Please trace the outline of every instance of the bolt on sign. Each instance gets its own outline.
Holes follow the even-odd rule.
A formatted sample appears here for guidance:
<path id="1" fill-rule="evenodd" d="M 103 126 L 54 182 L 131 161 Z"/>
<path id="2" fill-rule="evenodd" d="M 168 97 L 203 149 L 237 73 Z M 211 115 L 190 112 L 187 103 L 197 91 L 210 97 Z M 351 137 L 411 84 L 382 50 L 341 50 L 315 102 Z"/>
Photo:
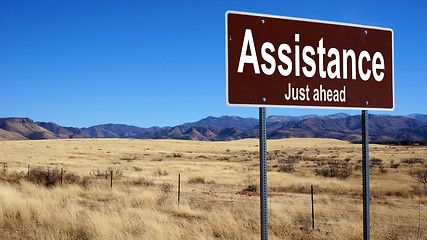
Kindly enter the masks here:
<path id="1" fill-rule="evenodd" d="M 286 17 L 230 11 L 226 14 L 226 88 L 227 104 L 231 106 L 321 108 L 388 110 L 394 110 L 393 29 Z"/>

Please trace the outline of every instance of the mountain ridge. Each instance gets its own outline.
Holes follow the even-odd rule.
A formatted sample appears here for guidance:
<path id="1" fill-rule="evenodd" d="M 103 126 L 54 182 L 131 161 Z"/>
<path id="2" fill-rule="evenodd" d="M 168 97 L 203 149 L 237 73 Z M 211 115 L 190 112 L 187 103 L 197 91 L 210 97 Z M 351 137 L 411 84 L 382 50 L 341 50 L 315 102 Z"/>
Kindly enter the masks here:
<path id="1" fill-rule="evenodd" d="M 29 118 L 0 118 L 0 140 L 28 140 L 82 138 L 124 138 L 147 139 L 176 139 L 210 141 L 224 141 L 258 137 L 258 119 L 252 118 L 244 118 L 237 116 L 223 116 L 217 117 L 209 116 L 198 121 L 186 123 L 171 127 L 157 127 L 143 128 L 131 125 L 110 123 L 97 125 L 86 128 L 68 127 L 61 126 L 52 122 L 35 122 Z M 267 117 L 267 136 L 271 139 L 289 138 L 293 137 L 304 138 L 332 138 L 350 141 L 361 141 L 361 117 L 357 115 L 350 115 L 343 113 L 338 113 L 333 115 L 321 116 L 315 115 L 293 116 L 279 116 L 275 115 Z M 369 132 L 371 141 L 397 141 L 402 140 L 427 141 L 427 115 L 419 114 L 413 114 L 405 116 L 381 115 L 369 114 Z"/>

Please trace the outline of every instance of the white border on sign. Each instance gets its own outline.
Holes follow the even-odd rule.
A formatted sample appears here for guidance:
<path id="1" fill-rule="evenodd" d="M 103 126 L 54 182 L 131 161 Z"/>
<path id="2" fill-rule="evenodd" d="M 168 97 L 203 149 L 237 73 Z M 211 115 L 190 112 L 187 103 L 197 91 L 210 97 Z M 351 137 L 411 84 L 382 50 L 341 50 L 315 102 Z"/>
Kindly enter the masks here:
<path id="1" fill-rule="evenodd" d="M 329 21 L 308 19 L 292 17 L 288 17 L 275 15 L 263 14 L 245 12 L 229 10 L 225 14 L 225 42 L 226 50 L 225 54 L 226 58 L 226 105 L 233 107 L 262 107 L 285 108 L 292 108 L 315 109 L 332 109 L 355 110 L 368 110 L 389 111 L 393 111 L 395 107 L 394 75 L 394 31 L 390 28 L 363 25 L 337 22 Z M 392 86 L 393 104 L 392 108 L 364 108 L 360 107 L 320 106 L 309 106 L 287 105 L 273 105 L 251 104 L 233 104 L 229 103 L 228 88 L 228 15 L 229 13 L 245 15 L 254 16 L 274 18 L 310 22 L 328 24 L 335 25 L 348 26 L 371 29 L 390 31 L 392 35 Z"/>

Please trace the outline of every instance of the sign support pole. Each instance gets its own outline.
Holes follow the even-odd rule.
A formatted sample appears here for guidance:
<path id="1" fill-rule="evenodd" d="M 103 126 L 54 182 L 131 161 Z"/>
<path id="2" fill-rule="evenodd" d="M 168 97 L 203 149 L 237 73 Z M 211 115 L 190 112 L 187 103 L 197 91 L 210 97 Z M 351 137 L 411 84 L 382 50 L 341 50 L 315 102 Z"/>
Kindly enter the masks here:
<path id="1" fill-rule="evenodd" d="M 267 159 L 266 142 L 266 107 L 259 107 L 259 136 L 260 158 L 260 204 L 261 226 L 261 240 L 268 240 L 268 232 L 267 199 L 267 162 L 266 157 Z"/>
<path id="2" fill-rule="evenodd" d="M 362 110 L 362 166 L 363 188 L 363 240 L 370 240 L 370 205 L 369 200 L 370 202 L 369 187 L 369 144 L 368 135 L 369 137 L 368 128 L 368 110 Z"/>

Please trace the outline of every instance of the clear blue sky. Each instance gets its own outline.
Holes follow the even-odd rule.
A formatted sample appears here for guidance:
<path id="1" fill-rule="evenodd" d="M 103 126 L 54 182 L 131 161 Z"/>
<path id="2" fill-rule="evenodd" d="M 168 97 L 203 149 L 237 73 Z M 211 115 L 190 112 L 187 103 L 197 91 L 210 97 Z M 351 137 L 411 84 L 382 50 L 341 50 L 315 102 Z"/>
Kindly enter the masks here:
<path id="1" fill-rule="evenodd" d="M 12 1 L 0 0 L 0 117 L 28 117 L 38 121 L 50 121 L 66 126 L 86 127 L 104 123 L 123 123 L 142 127 L 176 125 L 210 116 L 237 115 L 244 117 L 258 117 L 258 108 L 228 107 L 225 102 L 225 11 L 233 10 L 367 25 L 393 28 L 395 36 L 395 96 L 396 106 L 393 112 L 371 112 L 378 114 L 406 115 L 413 113 L 427 114 L 427 1 L 321 1 L 96 1 Z M 294 115 L 315 114 L 326 115 L 344 111 L 275 108 L 268 108 L 267 115 Z M 360 114 L 360 111 L 345 111 L 350 114 Z"/>

